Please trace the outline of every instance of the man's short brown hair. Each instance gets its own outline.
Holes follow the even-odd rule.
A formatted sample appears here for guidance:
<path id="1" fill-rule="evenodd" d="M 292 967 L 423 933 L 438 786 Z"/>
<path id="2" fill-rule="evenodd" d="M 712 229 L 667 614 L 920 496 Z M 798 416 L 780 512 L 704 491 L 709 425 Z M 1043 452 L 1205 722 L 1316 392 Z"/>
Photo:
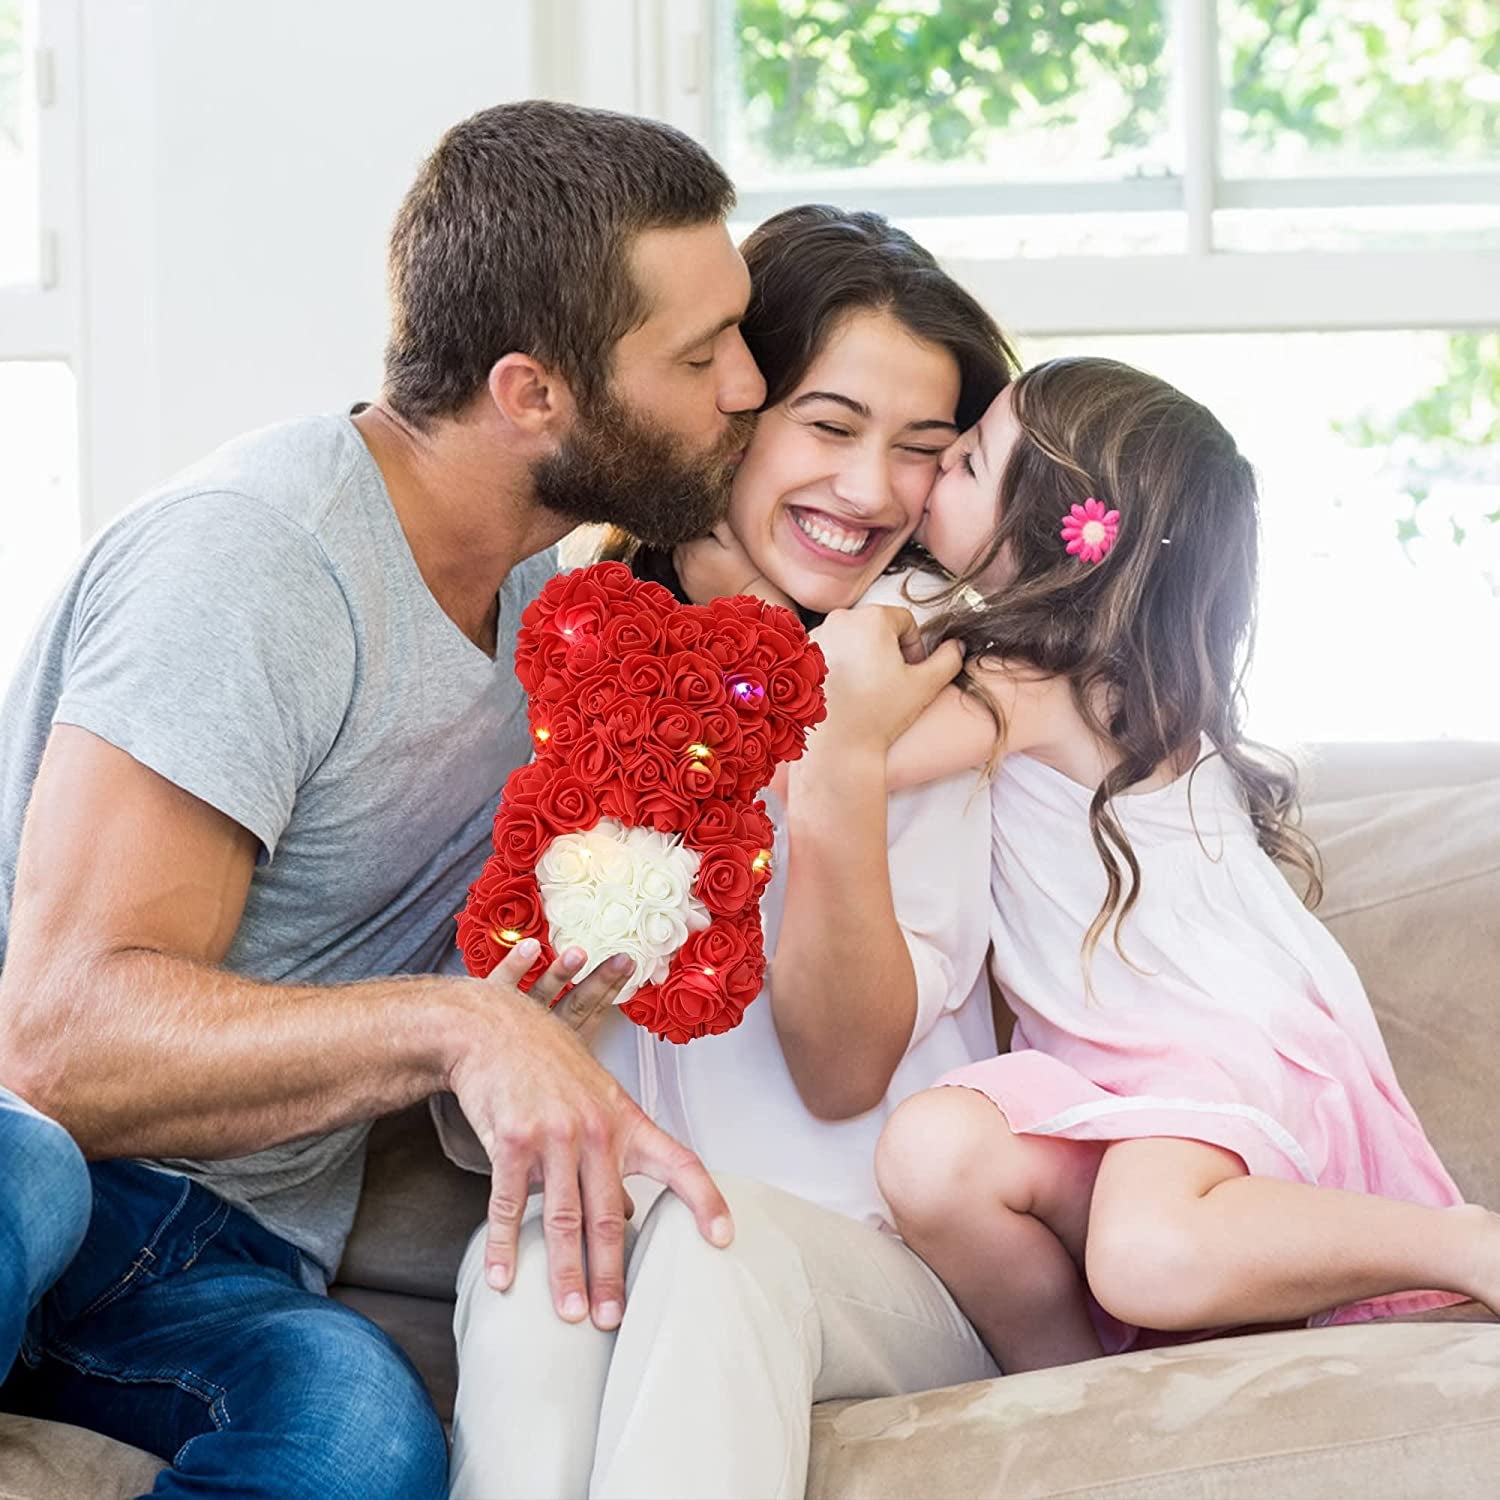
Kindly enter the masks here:
<path id="1" fill-rule="evenodd" d="M 731 182 L 711 157 L 685 134 L 658 121 L 545 101 L 524 101 L 484 110 L 448 130 L 404 199 L 392 232 L 388 269 L 393 325 L 386 352 L 386 396 L 396 411 L 419 426 L 463 408 L 485 384 L 490 368 L 507 352 L 526 352 L 565 379 L 580 402 L 587 403 L 607 386 L 613 345 L 649 312 L 629 271 L 628 252 L 632 236 L 652 227 L 684 227 L 724 220 L 735 199 Z"/>

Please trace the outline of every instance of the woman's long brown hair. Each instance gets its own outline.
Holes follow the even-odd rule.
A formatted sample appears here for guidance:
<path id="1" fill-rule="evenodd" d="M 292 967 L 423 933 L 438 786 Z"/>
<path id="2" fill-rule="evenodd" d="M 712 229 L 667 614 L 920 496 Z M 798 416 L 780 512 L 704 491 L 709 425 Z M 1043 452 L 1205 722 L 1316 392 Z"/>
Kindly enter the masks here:
<path id="1" fill-rule="evenodd" d="M 1156 377 L 1112 360 L 1063 357 L 1028 370 L 1011 387 L 1013 411 L 1021 432 L 1000 480 L 997 529 L 987 548 L 955 583 L 934 634 L 962 641 L 968 659 L 1027 663 L 1048 676 L 1066 677 L 1083 720 L 1120 758 L 1095 791 L 1089 813 L 1092 840 L 1107 873 L 1107 896 L 1085 939 L 1086 959 L 1111 924 L 1120 951 L 1120 925 L 1139 897 L 1140 866 L 1115 811 L 1115 798 L 1166 764 L 1198 767 L 1204 735 L 1238 782 L 1261 848 L 1303 875 L 1309 906 L 1322 897 L 1317 851 L 1297 826 L 1295 767 L 1289 758 L 1245 739 L 1243 681 L 1253 644 L 1258 568 L 1258 497 L 1253 469 L 1213 413 Z M 1091 497 L 1120 512 L 1117 540 L 1102 562 L 1089 565 L 1066 553 L 1058 531 L 1071 506 Z M 975 610 L 957 596 L 1004 553 L 1014 577 Z"/>

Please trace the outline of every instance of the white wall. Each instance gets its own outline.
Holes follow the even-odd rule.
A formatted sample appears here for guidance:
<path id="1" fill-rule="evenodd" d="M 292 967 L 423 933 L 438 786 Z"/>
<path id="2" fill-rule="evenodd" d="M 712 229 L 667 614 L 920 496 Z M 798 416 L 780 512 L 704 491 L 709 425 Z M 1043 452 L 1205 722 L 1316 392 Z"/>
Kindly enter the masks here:
<path id="1" fill-rule="evenodd" d="M 385 326 L 383 256 L 389 222 L 419 163 L 447 126 L 480 107 L 538 92 L 533 7 L 549 0 L 118 0 L 82 0 L 84 233 L 83 480 L 85 534 L 180 466 L 236 432 L 284 417 L 343 406 L 377 391 Z"/>

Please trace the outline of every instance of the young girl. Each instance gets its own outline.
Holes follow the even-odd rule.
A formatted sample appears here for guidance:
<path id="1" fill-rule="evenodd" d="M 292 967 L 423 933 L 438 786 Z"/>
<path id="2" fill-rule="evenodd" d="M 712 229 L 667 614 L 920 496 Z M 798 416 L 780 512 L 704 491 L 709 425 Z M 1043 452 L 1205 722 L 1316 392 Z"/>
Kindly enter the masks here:
<path id="1" fill-rule="evenodd" d="M 1403 1095 L 1356 973 L 1334 940 L 1298 901 L 1272 859 L 1298 865 L 1316 893 L 1315 859 L 1289 821 L 1295 781 L 1254 756 L 1241 731 L 1239 688 L 1253 629 L 1258 507 L 1252 469 L 1212 414 L 1159 380 L 1108 360 L 1067 358 L 1028 371 L 946 452 L 919 536 L 954 578 L 944 633 L 967 646 L 967 671 L 889 752 L 891 784 L 922 782 L 966 766 L 991 768 L 993 974 L 1017 1018 L 1010 1054 L 962 1067 L 896 1110 L 878 1144 L 877 1175 L 901 1235 L 937 1271 L 1007 1372 L 1084 1359 L 1129 1346 L 1140 1329 L 1180 1332 L 1254 1323 L 1345 1322 L 1473 1299 L 1500 1305 L 1500 1217 L 1462 1203 Z M 871 674 L 829 631 L 831 720 L 839 717 L 844 673 Z"/>

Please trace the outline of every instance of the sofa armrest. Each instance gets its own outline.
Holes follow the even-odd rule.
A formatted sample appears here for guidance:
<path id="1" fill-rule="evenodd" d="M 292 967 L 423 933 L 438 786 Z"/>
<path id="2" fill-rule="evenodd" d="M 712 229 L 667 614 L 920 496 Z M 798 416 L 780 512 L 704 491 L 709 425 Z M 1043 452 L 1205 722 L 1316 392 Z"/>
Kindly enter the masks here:
<path id="1" fill-rule="evenodd" d="M 1441 740 L 1420 742 L 1332 742 L 1308 744 L 1292 751 L 1302 777 L 1302 802 L 1307 805 L 1410 790 L 1465 785 L 1500 777 L 1500 742 Z"/>

